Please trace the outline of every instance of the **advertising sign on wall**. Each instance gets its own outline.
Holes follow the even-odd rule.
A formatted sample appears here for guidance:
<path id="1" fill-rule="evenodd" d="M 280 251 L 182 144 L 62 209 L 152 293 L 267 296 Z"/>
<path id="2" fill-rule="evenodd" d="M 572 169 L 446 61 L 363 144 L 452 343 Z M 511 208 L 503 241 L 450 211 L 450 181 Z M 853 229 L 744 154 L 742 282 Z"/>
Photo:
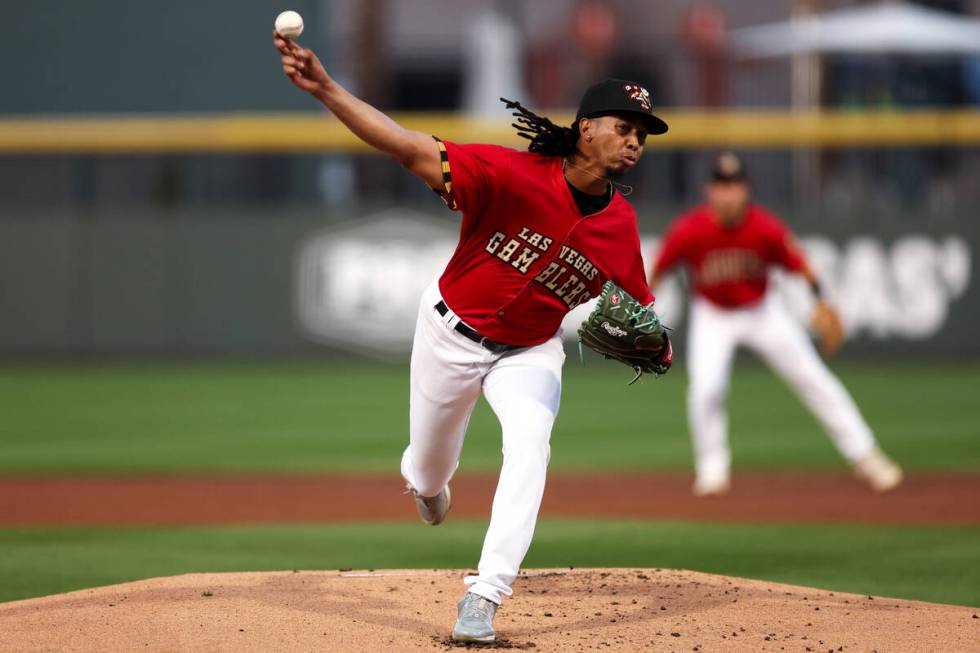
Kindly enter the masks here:
<path id="1" fill-rule="evenodd" d="M 409 351 L 421 292 L 442 269 L 454 249 L 458 237 L 452 223 L 436 222 L 412 211 L 391 210 L 352 225 L 324 230 L 310 237 L 300 249 L 297 264 L 295 300 L 298 320 L 305 334 L 315 340 L 386 355 Z M 824 235 L 804 235 L 800 240 L 832 301 L 841 313 L 849 339 L 877 341 L 924 341 L 939 336 L 948 325 L 952 306 L 966 295 L 973 277 L 973 253 L 970 241 L 959 235 L 909 234 L 886 240 L 880 236 L 854 235 L 839 239 Z M 657 309 L 667 324 L 678 326 L 684 322 L 685 282 L 677 274 L 657 289 Z M 773 279 L 775 290 L 800 320 L 806 322 L 814 301 L 802 279 L 777 273 Z M 569 313 L 562 327 L 570 339 L 595 302 L 590 301 Z M 643 236 L 643 253 L 649 259 L 657 249 L 658 235 Z"/>

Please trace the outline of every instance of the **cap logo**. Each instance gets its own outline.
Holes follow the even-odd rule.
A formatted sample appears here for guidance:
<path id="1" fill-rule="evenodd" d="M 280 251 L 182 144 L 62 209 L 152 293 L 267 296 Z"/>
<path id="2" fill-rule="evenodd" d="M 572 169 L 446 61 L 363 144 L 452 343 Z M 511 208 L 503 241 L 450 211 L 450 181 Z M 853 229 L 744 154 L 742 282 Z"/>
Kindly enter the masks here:
<path id="1" fill-rule="evenodd" d="M 629 100 L 637 103 L 642 107 L 644 111 L 649 112 L 652 110 L 652 105 L 649 91 L 643 87 L 635 84 L 625 84 L 623 88 L 624 92 Z"/>

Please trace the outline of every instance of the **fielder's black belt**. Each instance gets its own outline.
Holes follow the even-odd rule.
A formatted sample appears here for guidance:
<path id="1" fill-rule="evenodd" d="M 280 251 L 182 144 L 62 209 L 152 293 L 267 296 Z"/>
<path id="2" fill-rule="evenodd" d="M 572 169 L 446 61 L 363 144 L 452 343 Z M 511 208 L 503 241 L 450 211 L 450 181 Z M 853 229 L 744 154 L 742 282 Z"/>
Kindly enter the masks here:
<path id="1" fill-rule="evenodd" d="M 454 329 L 461 334 L 489 351 L 496 353 L 501 353 L 512 350 L 522 348 L 522 346 L 512 345 L 495 341 L 483 336 L 478 332 L 460 320 L 455 324 Z M 445 302 L 441 300 L 434 307 L 437 312 L 442 316 L 446 315 L 449 309 Z"/>

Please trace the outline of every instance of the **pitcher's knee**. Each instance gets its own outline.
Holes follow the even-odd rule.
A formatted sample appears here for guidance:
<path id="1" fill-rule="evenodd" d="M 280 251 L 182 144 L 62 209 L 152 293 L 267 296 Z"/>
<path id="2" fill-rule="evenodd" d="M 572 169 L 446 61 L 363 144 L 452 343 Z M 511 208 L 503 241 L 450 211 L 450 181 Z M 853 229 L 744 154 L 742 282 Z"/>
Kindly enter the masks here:
<path id="1" fill-rule="evenodd" d="M 504 429 L 503 446 L 504 457 L 512 456 L 523 457 L 529 460 L 542 461 L 546 466 L 550 456 L 550 437 L 553 420 L 550 419 L 536 424 L 523 424 Z"/>
<path id="2" fill-rule="evenodd" d="M 547 440 L 543 441 L 533 438 L 526 440 L 517 439 L 519 441 L 505 444 L 503 451 L 505 463 L 509 461 L 518 461 L 523 465 L 533 467 L 547 468 L 550 460 L 550 445 Z"/>

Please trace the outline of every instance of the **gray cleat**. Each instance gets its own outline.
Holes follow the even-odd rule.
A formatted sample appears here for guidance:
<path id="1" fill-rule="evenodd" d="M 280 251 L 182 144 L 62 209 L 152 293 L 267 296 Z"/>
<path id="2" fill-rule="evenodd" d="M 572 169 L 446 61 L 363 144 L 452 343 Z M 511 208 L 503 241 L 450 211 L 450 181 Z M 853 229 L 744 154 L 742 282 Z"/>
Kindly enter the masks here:
<path id="1" fill-rule="evenodd" d="M 414 497 L 418 513 L 424 523 L 435 526 L 441 524 L 447 517 L 451 504 L 451 496 L 448 484 L 443 490 L 433 497 L 424 497 L 420 495 L 409 485 L 408 490 Z"/>
<path id="2" fill-rule="evenodd" d="M 493 619 L 498 606 L 490 600 L 468 591 L 458 603 L 458 619 L 453 629 L 452 639 L 461 642 L 495 642 L 495 633 L 493 627 Z"/>

